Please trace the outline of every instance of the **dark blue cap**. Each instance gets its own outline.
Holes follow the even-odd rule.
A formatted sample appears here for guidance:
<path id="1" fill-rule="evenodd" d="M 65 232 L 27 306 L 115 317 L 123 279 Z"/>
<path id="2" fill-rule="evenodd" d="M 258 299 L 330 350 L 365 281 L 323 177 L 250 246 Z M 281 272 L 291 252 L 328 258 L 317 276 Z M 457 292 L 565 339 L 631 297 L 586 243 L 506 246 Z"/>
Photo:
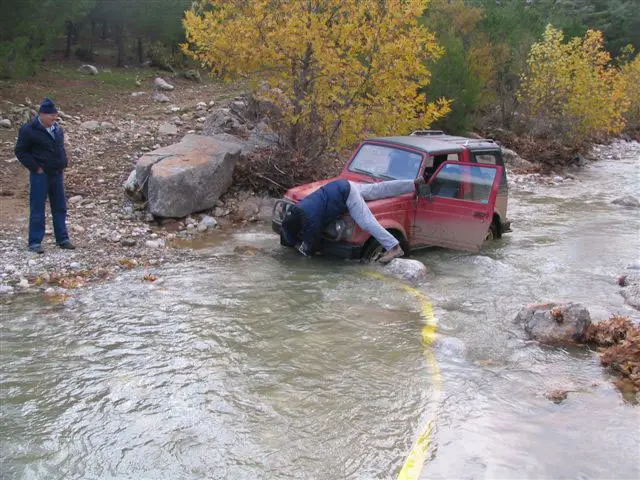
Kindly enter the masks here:
<path id="1" fill-rule="evenodd" d="M 41 104 L 39 109 L 39 113 L 51 114 L 58 113 L 54 103 L 52 100 L 47 97 L 45 97 L 45 98 Z"/>

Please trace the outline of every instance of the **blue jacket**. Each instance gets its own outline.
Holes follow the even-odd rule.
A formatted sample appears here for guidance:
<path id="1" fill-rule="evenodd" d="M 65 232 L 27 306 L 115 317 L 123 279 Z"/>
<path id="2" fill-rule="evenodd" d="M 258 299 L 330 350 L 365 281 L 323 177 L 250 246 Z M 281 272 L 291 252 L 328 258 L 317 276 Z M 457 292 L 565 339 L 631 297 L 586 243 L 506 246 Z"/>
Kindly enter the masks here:
<path id="1" fill-rule="evenodd" d="M 60 125 L 56 124 L 55 131 L 55 140 L 36 117 L 32 122 L 24 124 L 20 129 L 15 148 L 15 154 L 19 161 L 28 169 L 35 173 L 38 167 L 43 169 L 45 173 L 54 173 L 62 170 L 66 167 L 68 162 L 64 145 L 64 136 L 63 131 Z"/>
<path id="2" fill-rule="evenodd" d="M 347 212 L 347 201 L 350 191 L 350 185 L 347 180 L 341 179 L 330 182 L 314 192 L 299 202 L 298 207 L 303 210 L 305 219 L 302 231 L 302 239 L 308 246 L 312 248 L 320 238 L 322 232 L 330 222 L 335 220 Z"/>

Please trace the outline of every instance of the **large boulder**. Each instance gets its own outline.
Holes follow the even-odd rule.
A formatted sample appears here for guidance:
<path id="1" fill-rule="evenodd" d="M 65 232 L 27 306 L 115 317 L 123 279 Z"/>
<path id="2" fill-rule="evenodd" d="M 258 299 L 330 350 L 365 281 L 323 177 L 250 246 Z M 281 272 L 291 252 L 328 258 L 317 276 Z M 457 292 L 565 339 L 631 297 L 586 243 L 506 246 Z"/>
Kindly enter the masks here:
<path id="1" fill-rule="evenodd" d="M 218 199 L 231 185 L 233 172 L 242 148 L 238 144 L 198 135 L 187 135 L 179 143 L 158 149 L 142 156 L 136 164 L 136 180 L 147 196 L 149 210 L 154 216 L 165 217 L 183 217 L 191 213 L 212 208 Z"/>
<path id="2" fill-rule="evenodd" d="M 389 263 L 384 269 L 384 272 L 400 279 L 415 283 L 419 282 L 425 278 L 428 272 L 427 267 L 420 261 L 409 259 L 396 258 Z"/>
<path id="3" fill-rule="evenodd" d="M 547 304 L 533 305 L 522 309 L 517 315 L 514 321 L 519 324 L 523 325 L 525 331 L 530 338 L 549 345 L 570 345 L 584 343 L 591 320 L 589 312 L 585 307 L 579 304 L 570 303 L 566 304 L 549 303 Z"/>

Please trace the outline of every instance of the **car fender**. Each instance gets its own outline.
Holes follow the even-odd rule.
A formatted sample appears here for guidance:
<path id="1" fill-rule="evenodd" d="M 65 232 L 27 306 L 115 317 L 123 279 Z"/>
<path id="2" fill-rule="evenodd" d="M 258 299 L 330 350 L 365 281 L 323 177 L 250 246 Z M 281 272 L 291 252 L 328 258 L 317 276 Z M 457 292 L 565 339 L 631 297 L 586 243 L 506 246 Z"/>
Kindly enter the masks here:
<path id="1" fill-rule="evenodd" d="M 378 222 L 387 230 L 395 230 L 402 234 L 405 241 L 407 241 L 408 237 L 404 226 L 396 220 L 392 218 L 384 218 Z"/>

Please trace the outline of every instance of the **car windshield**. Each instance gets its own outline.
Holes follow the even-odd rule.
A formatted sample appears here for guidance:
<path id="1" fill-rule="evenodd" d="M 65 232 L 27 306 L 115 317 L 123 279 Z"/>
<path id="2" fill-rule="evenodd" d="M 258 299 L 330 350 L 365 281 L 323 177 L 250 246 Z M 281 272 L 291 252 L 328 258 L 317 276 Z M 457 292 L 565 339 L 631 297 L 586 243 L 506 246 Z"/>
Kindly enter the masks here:
<path id="1" fill-rule="evenodd" d="M 416 153 L 392 147 L 372 144 L 364 144 L 359 150 L 349 167 L 349 171 L 360 173 L 387 180 L 402 179 L 415 179 L 418 174 L 422 159 L 421 155 Z"/>

